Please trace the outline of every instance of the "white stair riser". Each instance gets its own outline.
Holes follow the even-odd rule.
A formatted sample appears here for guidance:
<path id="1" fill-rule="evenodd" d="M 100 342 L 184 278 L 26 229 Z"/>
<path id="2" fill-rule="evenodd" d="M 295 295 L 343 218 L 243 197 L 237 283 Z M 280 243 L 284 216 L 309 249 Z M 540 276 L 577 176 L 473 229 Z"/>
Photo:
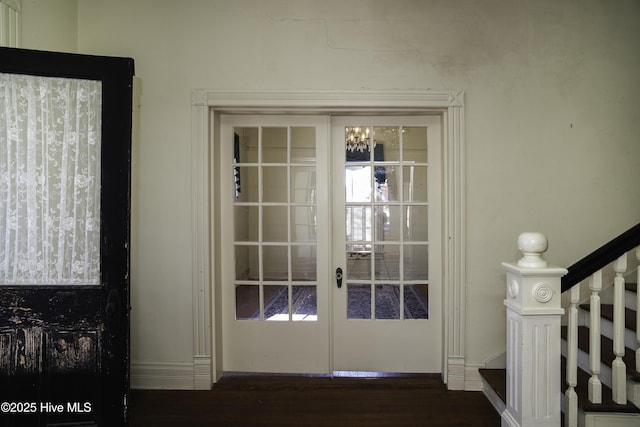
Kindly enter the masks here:
<path id="1" fill-rule="evenodd" d="M 578 408 L 578 427 L 635 427 L 640 425 L 640 414 L 605 413 L 592 413 L 594 412 L 585 413 L 582 408 Z M 563 393 L 561 406 L 563 415 L 564 418 L 565 408 L 565 396 Z"/>
<path id="2" fill-rule="evenodd" d="M 625 329 L 624 337 L 625 341 L 625 347 L 635 350 L 639 347 L 635 332 L 629 329 Z M 603 318 L 602 317 L 600 326 L 601 330 L 601 334 L 613 340 L 613 322 Z M 590 321 L 589 312 L 581 309 L 580 311 L 582 312 L 585 326 L 590 327 Z"/>
<path id="3" fill-rule="evenodd" d="M 611 388 L 612 377 L 611 368 L 601 362 L 600 367 L 600 371 L 599 378 L 602 383 Z M 578 349 L 578 367 L 582 370 L 590 374 L 591 374 L 589 358 L 589 354 L 582 350 Z M 562 355 L 566 357 L 567 353 L 567 343 L 563 338 L 561 345 L 561 351 Z"/>
<path id="4" fill-rule="evenodd" d="M 633 292 L 627 291 L 625 291 L 625 307 L 629 308 L 633 310 L 638 311 L 637 304 L 637 294 Z"/>
<path id="5" fill-rule="evenodd" d="M 628 400 L 632 402 L 635 405 L 640 408 L 640 383 L 636 383 L 629 381 L 627 383 L 627 396 Z"/>
<path id="6" fill-rule="evenodd" d="M 637 406 L 640 407 L 640 383 L 636 383 L 627 379 L 627 399 Z M 600 366 L 600 371 L 599 378 L 602 383 L 611 388 L 612 384 L 612 373 L 611 369 L 608 365 L 601 363 Z M 589 354 L 578 348 L 578 367 L 585 372 L 590 373 Z M 561 343 L 561 352 L 563 356 L 567 357 L 567 342 L 563 339 Z"/>
<path id="7" fill-rule="evenodd" d="M 586 427 L 637 427 L 640 423 L 640 414 L 609 413 L 586 413 L 584 425 Z"/>

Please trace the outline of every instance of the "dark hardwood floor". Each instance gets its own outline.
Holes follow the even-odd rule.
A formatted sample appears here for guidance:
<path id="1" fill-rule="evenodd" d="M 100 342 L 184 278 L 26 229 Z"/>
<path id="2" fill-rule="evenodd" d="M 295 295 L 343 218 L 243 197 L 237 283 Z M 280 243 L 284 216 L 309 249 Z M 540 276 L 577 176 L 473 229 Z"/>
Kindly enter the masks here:
<path id="1" fill-rule="evenodd" d="M 500 417 L 481 392 L 448 391 L 439 377 L 427 376 L 364 378 L 284 376 L 232 376 L 223 378 L 209 391 L 133 390 L 131 394 L 130 411 L 131 427 L 150 426 L 156 427 L 171 426 L 361 426 L 478 426 L 496 427 L 500 425 Z"/>

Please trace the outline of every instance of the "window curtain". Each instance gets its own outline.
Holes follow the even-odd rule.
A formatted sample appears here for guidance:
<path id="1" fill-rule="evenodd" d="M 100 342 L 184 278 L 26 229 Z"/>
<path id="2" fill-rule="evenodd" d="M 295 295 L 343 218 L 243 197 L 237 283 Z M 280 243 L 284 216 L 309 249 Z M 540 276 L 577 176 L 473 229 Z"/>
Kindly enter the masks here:
<path id="1" fill-rule="evenodd" d="M 102 84 L 97 81 L 29 76 L 0 73 L 0 284 L 5 285 L 96 285 L 100 283 L 100 171 Z"/>

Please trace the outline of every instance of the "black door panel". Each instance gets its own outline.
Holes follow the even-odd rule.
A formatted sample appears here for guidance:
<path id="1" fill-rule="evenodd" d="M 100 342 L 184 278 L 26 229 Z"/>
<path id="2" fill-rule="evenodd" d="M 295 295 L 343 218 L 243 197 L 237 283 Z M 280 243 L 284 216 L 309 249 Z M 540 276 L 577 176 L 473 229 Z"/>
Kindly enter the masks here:
<path id="1" fill-rule="evenodd" d="M 129 390 L 129 304 L 130 170 L 133 59 L 0 48 L 0 73 L 96 80 L 102 81 L 102 110 L 100 192 L 100 285 L 14 285 L 0 286 L 0 406 L 0 426 L 49 425 L 72 423 L 87 425 L 115 426 L 128 425 L 126 404 Z M 0 144 L 6 143 L 8 135 L 0 135 Z"/>

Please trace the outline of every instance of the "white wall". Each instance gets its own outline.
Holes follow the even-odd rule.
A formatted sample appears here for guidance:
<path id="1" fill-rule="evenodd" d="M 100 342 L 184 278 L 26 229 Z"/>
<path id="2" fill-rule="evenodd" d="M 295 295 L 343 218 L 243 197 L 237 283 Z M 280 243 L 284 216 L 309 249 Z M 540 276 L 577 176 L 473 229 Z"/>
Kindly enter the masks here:
<path id="1" fill-rule="evenodd" d="M 77 48 L 78 52 L 134 57 L 141 84 L 140 139 L 135 149 L 132 287 L 132 361 L 192 362 L 190 167 L 190 91 L 195 88 L 220 89 L 464 89 L 466 94 L 467 166 L 467 363 L 481 362 L 504 349 L 504 275 L 499 263 L 517 258 L 516 236 L 525 229 L 546 232 L 550 241 L 549 262 L 566 266 L 640 220 L 640 112 L 638 108 L 640 64 L 640 3 L 634 0 L 619 1 L 497 0 L 488 1 L 342 0 L 215 0 L 203 1 L 113 0 L 81 0 L 77 10 Z M 46 38 L 24 37 L 25 47 L 59 48 Z M 25 29 L 47 3 L 41 0 L 40 9 L 24 8 Z"/>
<path id="2" fill-rule="evenodd" d="M 46 50 L 68 52 L 75 52 L 77 48 L 77 0 L 57 0 L 53 1 L 37 0 L 21 0 L 22 28 L 22 47 L 32 49 Z"/>

